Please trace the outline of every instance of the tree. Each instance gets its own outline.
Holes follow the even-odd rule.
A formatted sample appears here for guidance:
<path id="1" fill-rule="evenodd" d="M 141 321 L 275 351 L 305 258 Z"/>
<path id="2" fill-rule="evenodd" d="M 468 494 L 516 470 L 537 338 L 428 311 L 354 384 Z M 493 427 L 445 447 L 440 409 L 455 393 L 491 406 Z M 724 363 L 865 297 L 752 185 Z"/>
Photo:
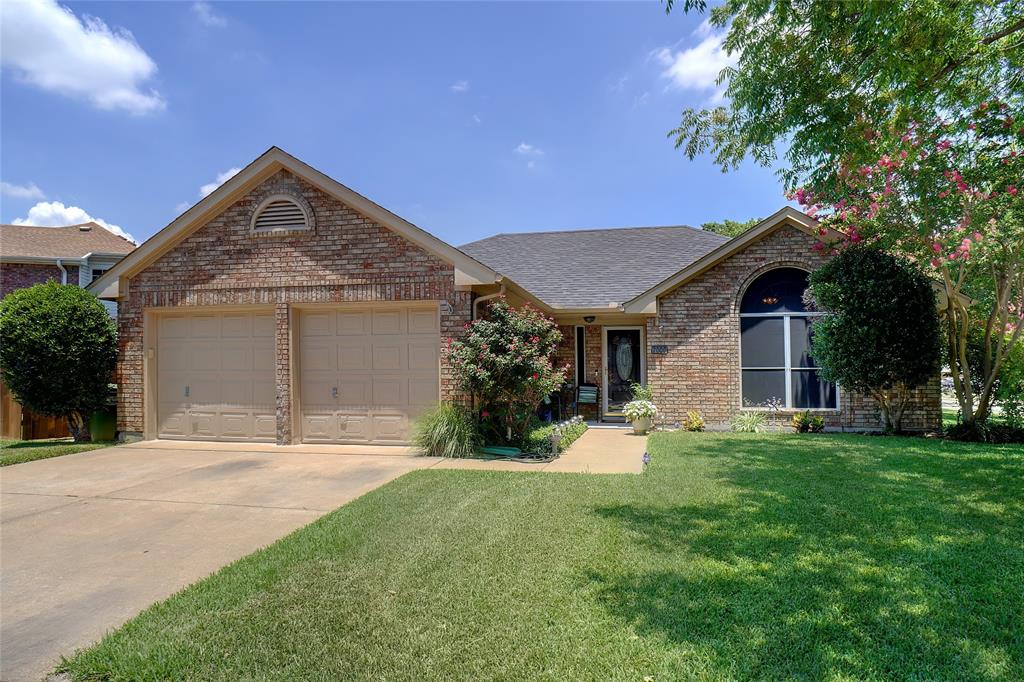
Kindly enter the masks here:
<path id="1" fill-rule="evenodd" d="M 18 403 L 40 414 L 66 418 L 75 441 L 89 441 L 88 421 L 90 414 L 104 404 L 117 356 L 117 338 L 115 324 L 104 307 L 94 296 L 80 288 L 51 281 L 9 293 L 0 303 L 0 372 Z"/>
<path id="2" fill-rule="evenodd" d="M 729 237 L 735 237 L 749 230 L 761 221 L 758 217 L 742 222 L 727 219 L 721 222 L 706 222 L 701 225 L 701 229 Z"/>
<path id="3" fill-rule="evenodd" d="M 872 247 L 852 246 L 844 249 L 809 277 L 809 291 L 815 307 L 829 314 L 813 322 L 812 352 L 824 379 L 871 396 L 877 403 L 884 417 L 886 430 L 900 432 L 903 414 L 913 390 L 938 375 L 942 353 L 935 297 L 930 281 L 909 262 Z"/>
<path id="4" fill-rule="evenodd" d="M 894 2 L 809 0 L 802 3 L 766 3 L 755 0 L 731 0 L 711 11 L 711 25 L 727 31 L 723 47 L 737 58 L 736 66 L 722 71 L 727 105 L 708 110 L 685 109 L 680 125 L 670 134 L 691 159 L 709 151 L 723 170 L 736 167 L 748 156 L 765 165 L 777 160 L 777 144 L 785 142 L 783 181 L 809 213 L 825 218 L 822 249 L 842 243 L 870 242 L 913 259 L 943 284 L 943 324 L 955 387 L 965 422 L 988 418 L 993 387 L 1007 355 L 1018 342 L 1024 305 L 1024 219 L 1019 186 L 1024 169 L 1021 145 L 1024 134 L 1024 2 L 1020 0 L 970 0 L 954 3 L 899 0 Z M 983 374 L 980 391 L 972 390 L 971 370 L 965 358 L 968 332 L 980 324 L 991 342 L 983 346 L 991 351 L 979 370 Z M 684 0 L 683 11 L 705 11 L 704 0 Z"/>
<path id="5" fill-rule="evenodd" d="M 496 421 L 502 425 L 506 439 L 510 442 L 523 442 L 540 401 L 557 390 L 564 383 L 568 367 L 555 368 L 553 360 L 556 349 L 562 337 L 555 322 L 531 307 L 513 308 L 502 297 L 488 305 L 486 317 L 466 325 L 467 334 L 459 340 L 448 340 L 446 351 L 458 388 L 479 400 L 482 418 Z"/>

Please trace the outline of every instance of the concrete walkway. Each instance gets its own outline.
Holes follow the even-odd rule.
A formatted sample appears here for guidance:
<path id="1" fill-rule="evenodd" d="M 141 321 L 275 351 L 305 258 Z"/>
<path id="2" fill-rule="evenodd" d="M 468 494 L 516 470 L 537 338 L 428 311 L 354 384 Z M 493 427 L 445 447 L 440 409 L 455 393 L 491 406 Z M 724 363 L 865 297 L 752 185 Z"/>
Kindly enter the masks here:
<path id="1" fill-rule="evenodd" d="M 618 428 L 590 428 L 558 459 L 546 464 L 532 464 L 504 460 L 444 459 L 433 465 L 433 469 L 456 469 L 510 471 L 536 471 L 570 473 L 615 474 L 638 474 L 643 472 L 643 455 L 646 450 L 646 436 L 635 436 L 630 429 Z"/>
<path id="2" fill-rule="evenodd" d="M 506 461 L 452 460 L 414 456 L 410 448 L 315 445 L 286 446 L 168 441 L 137 443 L 0 468 L 0 604 L 0 680 L 11 682 L 38 680 L 51 672 L 61 657 L 93 642 L 149 606 L 239 558 L 273 542 L 343 504 L 407 472 L 422 468 L 596 473 L 641 473 L 646 440 L 623 429 L 590 429 L 559 459 L 547 464 L 524 464 Z"/>

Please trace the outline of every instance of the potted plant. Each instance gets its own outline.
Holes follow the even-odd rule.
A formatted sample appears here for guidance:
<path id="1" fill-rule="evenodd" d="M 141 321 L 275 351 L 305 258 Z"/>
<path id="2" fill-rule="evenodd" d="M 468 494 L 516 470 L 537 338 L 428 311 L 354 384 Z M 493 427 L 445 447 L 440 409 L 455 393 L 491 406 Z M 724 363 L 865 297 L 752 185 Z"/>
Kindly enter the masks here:
<path id="1" fill-rule="evenodd" d="M 645 435 L 650 431 L 653 419 L 657 414 L 657 409 L 654 403 L 648 400 L 634 400 L 624 405 L 623 412 L 627 420 L 632 424 L 635 434 L 640 435 Z"/>

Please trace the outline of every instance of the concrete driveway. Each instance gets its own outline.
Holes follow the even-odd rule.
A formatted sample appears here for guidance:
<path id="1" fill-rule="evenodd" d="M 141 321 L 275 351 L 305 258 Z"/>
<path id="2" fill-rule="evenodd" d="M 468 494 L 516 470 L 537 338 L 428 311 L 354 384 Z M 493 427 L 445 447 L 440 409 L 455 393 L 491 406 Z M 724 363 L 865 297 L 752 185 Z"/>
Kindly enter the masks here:
<path id="1" fill-rule="evenodd" d="M 405 449 L 317 446 L 280 448 L 158 442 L 116 447 L 6 467 L 0 470 L 0 605 L 0 681 L 37 680 L 46 676 L 64 655 L 89 644 L 149 606 L 231 562 L 269 544 L 331 510 L 411 470 L 436 465 L 436 459 L 409 456 Z"/>

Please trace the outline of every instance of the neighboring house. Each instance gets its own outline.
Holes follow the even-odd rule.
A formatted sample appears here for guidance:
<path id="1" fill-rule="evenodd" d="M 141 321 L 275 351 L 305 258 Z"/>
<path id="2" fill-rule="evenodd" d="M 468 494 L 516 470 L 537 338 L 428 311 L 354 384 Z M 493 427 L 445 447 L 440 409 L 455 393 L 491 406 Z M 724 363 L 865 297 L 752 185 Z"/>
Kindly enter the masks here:
<path id="1" fill-rule="evenodd" d="M 810 316 L 801 303 L 807 273 L 826 259 L 813 249 L 819 228 L 813 219 L 787 207 L 734 240 L 685 226 L 500 235 L 456 249 L 277 148 L 271 149 L 142 245 L 91 286 L 100 297 L 118 301 L 120 338 L 118 423 L 124 437 L 278 442 L 405 443 L 415 414 L 441 399 L 457 398 L 442 349 L 444 339 L 461 336 L 483 302 L 503 293 L 513 304 L 530 303 L 555 318 L 566 337 L 558 356 L 572 368 L 570 381 L 601 386 L 601 417 L 614 419 L 627 399 L 631 380 L 650 384 L 666 423 L 679 422 L 688 410 L 700 410 L 711 426 L 722 427 L 740 409 L 769 409 L 765 403 L 782 402 L 771 414 L 779 420 L 804 407 L 819 411 L 832 429 L 879 429 L 880 417 L 869 400 L 821 382 L 806 351 Z M 940 425 L 938 376 L 919 392 L 905 420 L 911 428 L 932 429 Z"/>
<path id="2" fill-rule="evenodd" d="M 51 280 L 84 287 L 88 286 L 135 248 L 135 244 L 92 222 L 64 227 L 53 227 L 14 225 L 0 225 L 0 298 L 15 290 Z M 68 436 L 65 420 L 44 417 L 23 409 L 16 403 L 6 387 L 0 381 L 0 430 L 3 438 L 24 439 Z M 114 314 L 117 307 L 108 303 L 107 308 Z"/>

